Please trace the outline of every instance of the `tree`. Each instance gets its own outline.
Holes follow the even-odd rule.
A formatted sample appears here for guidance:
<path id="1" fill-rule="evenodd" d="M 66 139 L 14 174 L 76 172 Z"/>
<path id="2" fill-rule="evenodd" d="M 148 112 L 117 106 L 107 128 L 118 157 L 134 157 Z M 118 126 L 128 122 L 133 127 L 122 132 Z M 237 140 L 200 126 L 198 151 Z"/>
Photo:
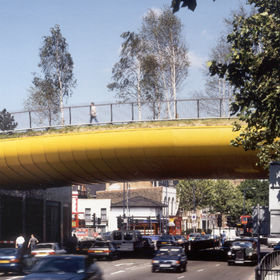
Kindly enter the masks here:
<path id="1" fill-rule="evenodd" d="M 163 96 L 166 100 L 173 99 L 173 114 L 168 101 L 166 107 L 167 117 L 172 118 L 170 117 L 176 118 L 176 105 L 175 101 L 177 97 L 177 92 L 183 82 L 187 77 L 189 64 L 188 56 L 188 52 L 183 39 L 182 32 L 183 27 L 181 22 L 167 7 L 159 13 L 151 9 L 143 18 L 142 27 L 140 32 L 147 46 L 146 51 L 148 54 L 152 56 L 157 65 L 156 69 L 158 71 L 153 73 L 156 78 L 152 81 L 158 81 L 154 91 L 160 90 L 162 93 L 153 96 Z"/>
<path id="2" fill-rule="evenodd" d="M 252 208 L 257 206 L 258 203 L 261 206 L 268 206 L 269 200 L 269 182 L 266 180 L 243 180 L 238 187 L 241 192 L 243 193 L 245 200 L 245 208 L 246 214 L 252 214 Z"/>
<path id="3" fill-rule="evenodd" d="M 279 140 L 280 130 L 280 109 L 279 105 L 280 97 L 280 88 L 279 84 L 280 72 L 280 38 L 279 34 L 280 26 L 280 1 L 258 0 L 248 0 L 248 3 L 254 5 L 256 9 L 256 13 L 247 17 L 240 16 L 235 18 L 233 22 L 233 32 L 228 35 L 228 42 L 232 45 L 230 62 L 224 63 L 213 61 L 210 70 L 212 75 L 216 74 L 220 77 L 225 77 L 233 86 L 233 92 L 235 99 L 231 107 L 232 114 L 237 114 L 241 122 L 236 123 L 234 129 L 240 132 L 239 136 L 231 142 L 233 146 L 241 146 L 246 150 L 258 150 L 259 164 L 267 168 L 271 161 L 275 161 L 280 159 L 280 144 Z"/>
<path id="4" fill-rule="evenodd" d="M 171 6 L 173 10 L 173 14 L 174 13 L 180 10 L 180 5 L 181 3 L 181 7 L 189 7 L 187 8 L 193 11 L 194 11 L 197 5 L 197 1 L 195 0 L 172 0 Z M 216 0 L 212 0 L 214 1 Z"/>
<path id="5" fill-rule="evenodd" d="M 30 94 L 25 103 L 25 107 L 26 109 L 34 112 L 38 117 L 39 123 L 43 123 L 47 118 L 49 127 L 51 124 L 58 119 L 59 105 L 59 96 L 56 92 L 51 82 L 48 78 L 44 79 L 39 78 L 34 76 L 33 82 L 33 86 L 29 90 Z"/>
<path id="6" fill-rule="evenodd" d="M 108 89 L 117 92 L 117 95 L 121 100 L 126 101 L 130 100 L 133 101 L 137 100 L 138 112 L 138 119 L 141 120 L 141 104 L 144 100 L 142 88 L 142 84 L 143 70 L 142 66 L 145 46 L 143 41 L 140 35 L 136 33 L 132 32 L 125 32 L 120 35 L 124 40 L 121 51 L 120 55 L 120 59 L 114 66 L 112 70 L 112 78 L 114 82 L 107 85 Z"/>
<path id="7" fill-rule="evenodd" d="M 39 66 L 42 71 L 44 76 L 41 81 L 37 84 L 33 82 L 35 87 L 40 93 L 45 93 L 41 91 L 46 87 L 43 85 L 47 85 L 48 91 L 46 94 L 46 100 L 51 97 L 53 103 L 59 102 L 59 105 L 61 117 L 61 124 L 64 125 L 64 105 L 63 98 L 71 96 L 72 92 L 72 88 L 76 85 L 76 81 L 74 77 L 73 70 L 73 61 L 71 56 L 68 50 L 68 45 L 65 38 L 61 34 L 60 25 L 56 25 L 50 29 L 51 35 L 43 37 L 43 45 L 40 49 L 40 61 Z M 53 92 L 50 95 L 49 89 Z M 45 95 L 40 94 L 42 98 Z M 36 99 L 32 100 L 36 102 Z"/>
<path id="8" fill-rule="evenodd" d="M 0 113 L 0 128 L 2 131 L 13 130 L 16 128 L 17 124 L 14 120 L 14 116 L 13 116 L 4 108 Z"/>
<path id="9" fill-rule="evenodd" d="M 242 213 L 242 204 L 239 202 L 242 201 L 242 192 L 235 186 L 229 181 L 225 180 L 185 180 L 178 183 L 177 187 L 177 191 L 179 198 L 179 206 L 181 210 L 185 210 L 189 211 L 193 209 L 203 209 L 208 208 L 210 213 L 219 213 L 229 215 L 237 219 Z"/>

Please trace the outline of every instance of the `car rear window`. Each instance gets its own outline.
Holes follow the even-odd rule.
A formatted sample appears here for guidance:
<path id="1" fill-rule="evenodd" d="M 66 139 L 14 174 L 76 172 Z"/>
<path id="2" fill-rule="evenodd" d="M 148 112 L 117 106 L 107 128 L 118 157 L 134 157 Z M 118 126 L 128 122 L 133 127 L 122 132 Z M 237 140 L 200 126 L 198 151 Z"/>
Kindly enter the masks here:
<path id="1" fill-rule="evenodd" d="M 8 248 L 6 249 L 1 249 L 0 252 L 0 256 L 6 256 L 15 255 L 17 253 L 17 249 L 12 248 Z"/>
<path id="2" fill-rule="evenodd" d="M 104 242 L 98 242 L 93 245 L 94 248 L 103 247 L 107 247 L 110 245 L 108 243 Z"/>
<path id="3" fill-rule="evenodd" d="M 37 244 L 35 248 L 38 249 L 53 249 L 53 245 L 51 244 Z"/>

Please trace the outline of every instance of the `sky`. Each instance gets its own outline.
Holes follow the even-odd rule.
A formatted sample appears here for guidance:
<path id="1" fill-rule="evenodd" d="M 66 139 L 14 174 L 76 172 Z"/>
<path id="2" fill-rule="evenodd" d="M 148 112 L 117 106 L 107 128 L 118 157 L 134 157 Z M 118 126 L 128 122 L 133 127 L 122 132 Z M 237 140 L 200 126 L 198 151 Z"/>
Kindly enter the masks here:
<path id="1" fill-rule="evenodd" d="M 73 89 L 73 94 L 67 101 L 66 105 L 87 105 L 93 100 L 96 104 L 116 101 L 115 94 L 107 89 L 107 84 L 111 82 L 111 71 L 114 64 L 118 61 L 121 42 L 120 34 L 126 31 L 138 31 L 141 26 L 142 18 L 149 9 L 158 9 L 171 5 L 171 0 L 109 0 L 105 1 L 91 0 L 0 0 L 0 97 L 1 103 L 0 110 L 7 109 L 10 113 L 23 110 L 25 101 L 29 94 L 28 90 L 32 84 L 33 73 L 40 73 L 39 62 L 39 50 L 42 45 L 43 37 L 50 35 L 50 29 L 56 24 L 60 25 L 61 31 L 69 46 L 69 50 L 74 62 L 74 73 L 78 85 Z M 204 78 L 201 69 L 208 59 L 210 51 L 214 47 L 224 28 L 223 20 L 230 15 L 232 10 L 236 10 L 243 1 L 239 0 L 197 0 L 198 6 L 194 12 L 184 8 L 176 14 L 184 25 L 183 33 L 189 53 L 190 65 L 189 74 L 183 86 L 178 94 L 179 98 L 190 98 L 194 91 L 204 90 Z"/>

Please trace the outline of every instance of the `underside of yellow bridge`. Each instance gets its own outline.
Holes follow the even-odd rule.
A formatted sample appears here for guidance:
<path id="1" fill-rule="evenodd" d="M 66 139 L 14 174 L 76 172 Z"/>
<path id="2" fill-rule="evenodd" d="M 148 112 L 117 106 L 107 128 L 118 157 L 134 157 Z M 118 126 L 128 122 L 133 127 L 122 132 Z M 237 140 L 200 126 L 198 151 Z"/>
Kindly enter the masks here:
<path id="1" fill-rule="evenodd" d="M 268 178 L 268 173 L 256 165 L 257 159 L 255 151 L 245 151 L 241 148 L 231 147 L 230 142 L 236 135 L 232 130 L 232 126 L 199 126 L 189 127 L 164 127 L 102 130 L 66 133 L 4 139 L 0 139 L 0 188 L 17 189 L 42 188 L 64 186 L 75 184 L 105 182 L 197 178 L 201 179 L 220 178 L 229 179 L 248 178 Z"/>

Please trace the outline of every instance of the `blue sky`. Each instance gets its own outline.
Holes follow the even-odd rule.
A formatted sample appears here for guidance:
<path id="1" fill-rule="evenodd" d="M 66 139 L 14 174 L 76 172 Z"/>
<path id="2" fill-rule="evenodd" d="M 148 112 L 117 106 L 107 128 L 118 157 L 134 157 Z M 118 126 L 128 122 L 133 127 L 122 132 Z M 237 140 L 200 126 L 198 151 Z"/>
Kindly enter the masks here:
<path id="1" fill-rule="evenodd" d="M 39 49 L 42 44 L 42 37 L 50 35 L 50 28 L 56 24 L 60 25 L 62 33 L 69 45 L 69 49 L 74 62 L 74 71 L 77 82 L 77 86 L 74 90 L 72 97 L 68 100 L 67 105 L 86 105 L 93 101 L 97 103 L 115 101 L 114 93 L 108 91 L 106 85 L 111 81 L 111 69 L 118 59 L 121 42 L 120 34 L 125 31 L 136 31 L 140 28 L 143 15 L 151 8 L 157 9 L 170 4 L 172 0 L 109 0 L 105 1 L 91 0 L 0 0 L 0 87 L 1 109 L 6 108 L 10 113 L 23 109 L 23 104 L 28 95 L 28 89 L 31 85 L 33 77 L 32 73 L 41 71 L 38 67 L 39 59 Z M 184 26 L 184 34 L 189 53 L 191 64 L 189 74 L 178 96 L 188 98 L 194 90 L 203 90 L 204 82 L 201 67 L 206 60 L 211 49 L 214 45 L 224 27 L 223 19 L 239 6 L 242 0 L 198 0 L 198 5 L 194 13 L 186 9 L 181 9 L 176 15 L 181 19 Z"/>

